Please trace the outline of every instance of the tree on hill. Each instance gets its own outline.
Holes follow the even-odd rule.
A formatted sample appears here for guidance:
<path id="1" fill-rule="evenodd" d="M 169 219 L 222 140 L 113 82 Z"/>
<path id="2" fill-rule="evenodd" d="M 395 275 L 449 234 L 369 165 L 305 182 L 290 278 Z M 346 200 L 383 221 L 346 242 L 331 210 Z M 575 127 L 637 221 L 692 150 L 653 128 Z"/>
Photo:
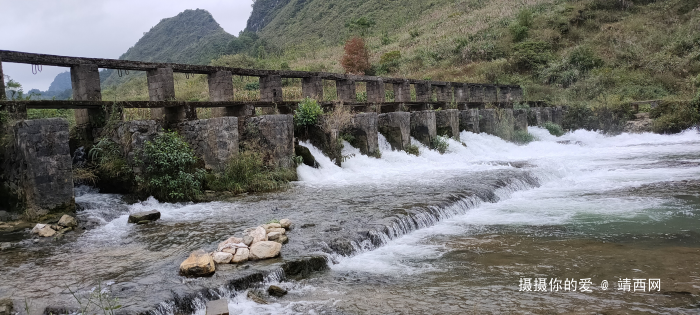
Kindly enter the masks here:
<path id="1" fill-rule="evenodd" d="M 345 54 L 341 61 L 341 66 L 345 69 L 346 73 L 360 75 L 364 75 L 371 67 L 369 60 L 369 53 L 362 38 L 358 37 L 354 37 L 345 43 Z"/>

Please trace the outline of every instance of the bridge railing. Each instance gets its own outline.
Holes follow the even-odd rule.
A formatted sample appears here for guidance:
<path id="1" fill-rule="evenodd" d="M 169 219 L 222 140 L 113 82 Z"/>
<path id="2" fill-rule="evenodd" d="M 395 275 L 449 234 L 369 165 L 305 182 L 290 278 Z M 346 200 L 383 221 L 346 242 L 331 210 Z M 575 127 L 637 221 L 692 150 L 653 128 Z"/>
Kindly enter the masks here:
<path id="1" fill-rule="evenodd" d="M 70 68 L 73 96 L 73 101 L 0 101 L 1 108 L 26 117 L 26 109 L 37 108 L 66 108 L 75 109 L 77 125 L 95 125 L 104 120 L 105 110 L 115 103 L 102 101 L 99 69 L 146 71 L 149 96 L 150 101 L 137 102 L 133 101 L 119 102 L 120 108 L 150 108 L 152 118 L 170 124 L 197 118 L 195 108 L 212 108 L 213 116 L 234 116 L 243 117 L 253 115 L 256 107 L 274 107 L 283 113 L 291 113 L 299 101 L 285 100 L 282 91 L 282 78 L 297 78 L 302 80 L 302 96 L 315 98 L 328 107 L 331 102 L 324 102 L 323 80 L 335 81 L 338 101 L 359 111 L 366 111 L 374 104 L 374 110 L 382 112 L 401 110 L 424 110 L 430 108 L 446 108 L 451 105 L 463 109 L 481 107 L 488 102 L 505 108 L 516 102 L 522 102 L 523 92 L 519 85 L 496 85 L 437 81 L 319 72 L 280 70 L 264 70 L 214 66 L 147 62 L 123 60 L 61 56 L 0 50 L 0 99 L 5 99 L 5 86 L 2 74 L 2 62 L 66 67 Z M 210 102 L 175 102 L 174 73 L 202 74 L 207 76 Z M 236 101 L 233 85 L 233 75 L 259 77 L 259 102 Z M 357 81 L 366 83 L 367 102 L 357 102 Z M 385 96 L 387 84 L 392 85 L 395 100 L 388 103 Z M 415 101 L 411 96 L 411 84 L 415 92 Z"/>

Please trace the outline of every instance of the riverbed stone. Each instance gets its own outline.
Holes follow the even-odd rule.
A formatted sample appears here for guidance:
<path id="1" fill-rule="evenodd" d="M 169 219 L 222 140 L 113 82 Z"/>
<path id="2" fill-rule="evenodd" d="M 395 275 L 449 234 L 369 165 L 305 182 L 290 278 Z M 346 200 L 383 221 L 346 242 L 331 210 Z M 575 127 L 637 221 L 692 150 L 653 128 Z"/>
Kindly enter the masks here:
<path id="1" fill-rule="evenodd" d="M 283 219 L 279 221 L 282 228 L 286 229 L 290 229 L 292 222 L 288 219 Z"/>
<path id="2" fill-rule="evenodd" d="M 202 250 L 198 250 L 192 253 L 186 260 L 181 263 L 180 268 L 180 275 L 188 277 L 197 277 L 208 276 L 213 275 L 216 269 L 214 259 L 209 254 Z"/>
<path id="3" fill-rule="evenodd" d="M 282 227 L 281 224 L 277 223 L 269 223 L 271 224 L 266 224 L 262 226 L 266 229 L 276 228 L 280 228 Z"/>
<path id="4" fill-rule="evenodd" d="M 271 285 L 267 290 L 269 295 L 276 297 L 282 297 L 288 293 L 289 292 L 285 289 L 275 285 Z"/>
<path id="5" fill-rule="evenodd" d="M 249 247 L 251 246 L 254 240 L 255 239 L 251 236 L 247 235 L 243 237 L 243 244 L 244 244 Z"/>
<path id="6" fill-rule="evenodd" d="M 230 238 L 220 243 L 217 248 L 218 251 L 222 251 L 227 248 L 236 247 L 242 247 L 240 246 L 233 246 L 233 244 L 238 244 L 245 245 L 243 240 L 242 238 L 234 237 L 230 237 Z"/>
<path id="7" fill-rule="evenodd" d="M 268 302 L 266 301 L 261 297 L 257 294 L 252 291 L 248 291 L 247 296 L 247 298 L 259 304 L 268 304 Z"/>
<path id="8" fill-rule="evenodd" d="M 248 261 L 250 252 L 251 251 L 247 248 L 239 248 L 233 256 L 231 262 L 232 263 L 241 263 L 247 261 Z"/>
<path id="9" fill-rule="evenodd" d="M 250 253 L 249 260 L 259 260 L 277 257 L 280 253 L 282 245 L 279 243 L 271 241 L 260 241 L 262 242 L 257 242 L 253 244 L 250 248 Z"/>
<path id="10" fill-rule="evenodd" d="M 130 214 L 128 219 L 128 223 L 136 223 L 141 224 L 140 222 L 144 221 L 148 221 L 151 222 L 160 219 L 161 215 L 160 211 L 154 210 L 150 210 L 152 211 L 141 212 Z"/>
<path id="11" fill-rule="evenodd" d="M 7 298 L 8 299 L 4 299 L 0 300 L 0 315 L 9 315 L 13 314 L 13 302 L 11 299 Z"/>
<path id="12" fill-rule="evenodd" d="M 272 229 L 267 229 L 266 232 L 268 234 L 273 232 L 277 232 L 281 234 L 282 235 L 286 234 L 286 229 L 282 228 L 270 228 Z"/>
<path id="13" fill-rule="evenodd" d="M 267 237 L 269 241 L 276 241 L 282 234 L 278 232 L 271 232 L 267 234 Z"/>
<path id="14" fill-rule="evenodd" d="M 210 301 L 206 303 L 206 315 L 229 315 L 228 303 L 228 299 L 219 299 L 221 300 Z"/>
<path id="15" fill-rule="evenodd" d="M 262 226 L 251 229 L 247 232 L 248 236 L 251 236 L 253 239 L 250 246 L 254 245 L 256 243 L 264 241 L 267 241 L 267 232 Z"/>
<path id="16" fill-rule="evenodd" d="M 51 237 L 55 235 L 56 231 L 52 229 L 50 225 L 44 224 L 37 224 L 32 230 L 31 232 L 40 236 L 41 237 Z"/>
<path id="17" fill-rule="evenodd" d="M 276 239 L 274 241 L 281 244 L 287 244 L 288 242 L 288 237 L 285 235 L 281 235 Z"/>
<path id="18" fill-rule="evenodd" d="M 62 227 L 68 227 L 72 228 L 77 227 L 78 224 L 75 218 L 69 215 L 63 215 L 60 220 L 59 219 L 58 225 Z"/>
<path id="19" fill-rule="evenodd" d="M 213 253 L 212 258 L 216 264 L 226 264 L 230 263 L 234 255 L 230 253 L 222 252 L 217 252 Z"/>

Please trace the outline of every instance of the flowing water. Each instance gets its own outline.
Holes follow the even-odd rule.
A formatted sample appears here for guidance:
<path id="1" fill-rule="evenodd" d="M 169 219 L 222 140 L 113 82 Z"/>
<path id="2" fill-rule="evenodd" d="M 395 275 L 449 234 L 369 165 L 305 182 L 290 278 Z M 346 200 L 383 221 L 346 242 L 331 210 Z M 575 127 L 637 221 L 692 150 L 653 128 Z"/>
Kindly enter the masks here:
<path id="1" fill-rule="evenodd" d="M 23 241 L 9 251 L 0 251 L 0 297 L 10 296 L 17 301 L 32 300 L 39 313 L 46 306 L 73 308 L 77 305 L 68 288 L 84 293 L 103 282 L 129 313 L 156 309 L 156 313 L 204 313 L 203 300 L 226 296 L 232 314 L 478 314 L 501 313 L 556 314 L 603 313 L 700 314 L 700 136 L 695 130 L 672 136 L 645 134 L 608 137 L 593 132 L 577 131 L 556 139 L 541 128 L 529 128 L 540 140 L 521 147 L 484 134 L 461 133 L 462 143 L 450 140 L 450 151 L 443 155 L 423 148 L 419 157 L 391 151 L 380 136 L 382 159 L 367 158 L 347 145 L 344 154 L 350 156 L 340 169 L 311 147 L 322 167 L 318 169 L 302 166 L 298 170 L 301 180 L 291 189 L 282 193 L 245 196 L 219 202 L 196 204 L 166 204 L 151 200 L 129 205 L 118 196 L 101 194 L 82 187 L 78 189 L 79 219 L 91 228 L 62 240 Z M 249 227 L 286 217 L 296 222 L 280 259 L 219 268 L 213 278 L 186 279 L 177 275 L 178 264 L 195 249 L 213 250 L 218 242 Z M 268 275 L 264 280 L 290 289 L 284 298 L 265 297 L 271 303 L 261 306 L 247 298 L 243 287 L 231 288 L 230 279 L 258 272 Z M 285 262 L 315 256 L 327 256 L 330 269 L 299 277 L 285 277 L 279 267 Z M 164 214 L 157 224 L 138 226 L 126 224 L 128 212 L 158 209 Z M 628 291 L 624 279 L 631 283 Z"/>

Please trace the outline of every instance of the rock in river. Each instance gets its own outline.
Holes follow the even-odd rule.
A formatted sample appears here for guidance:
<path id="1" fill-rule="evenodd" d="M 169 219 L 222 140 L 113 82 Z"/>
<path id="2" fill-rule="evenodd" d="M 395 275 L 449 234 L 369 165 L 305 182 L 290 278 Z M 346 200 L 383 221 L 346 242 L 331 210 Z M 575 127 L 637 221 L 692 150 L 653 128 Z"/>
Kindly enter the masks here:
<path id="1" fill-rule="evenodd" d="M 31 231 L 33 234 L 37 234 L 42 237 L 51 237 L 55 235 L 56 231 L 52 229 L 49 225 L 45 224 L 37 224 Z"/>
<path id="2" fill-rule="evenodd" d="M 240 263 L 248 261 L 249 257 L 250 250 L 247 248 L 239 248 L 241 249 L 237 249 L 237 250 L 231 261 L 231 263 Z"/>
<path id="3" fill-rule="evenodd" d="M 256 227 L 256 228 L 249 230 L 247 234 L 253 238 L 252 244 L 254 244 L 260 242 L 267 241 L 267 231 L 262 227 Z"/>
<path id="4" fill-rule="evenodd" d="M 212 275 L 215 271 L 215 264 L 213 258 L 209 254 L 202 250 L 199 250 L 192 253 L 180 266 L 180 274 L 184 276 L 191 277 L 195 277 L 208 276 Z"/>
<path id="5" fill-rule="evenodd" d="M 267 234 L 267 237 L 269 241 L 274 241 L 278 239 L 282 235 L 278 232 L 271 232 Z"/>
<path id="6" fill-rule="evenodd" d="M 249 260 L 258 260 L 272 258 L 278 256 L 280 252 L 282 246 L 280 243 L 269 241 L 264 241 L 255 243 L 251 246 L 250 251 Z"/>
<path id="7" fill-rule="evenodd" d="M 287 294 L 289 292 L 285 289 L 275 285 L 271 285 L 267 290 L 269 295 L 277 297 L 281 297 Z"/>
<path id="8" fill-rule="evenodd" d="M 151 211 L 135 213 L 129 215 L 128 223 L 139 223 L 143 221 L 155 221 L 161 218 L 161 214 L 159 211 L 155 210 L 151 210 Z"/>
<path id="9" fill-rule="evenodd" d="M 78 224 L 75 218 L 69 215 L 63 215 L 60 220 L 59 219 L 58 225 L 62 227 L 74 228 L 77 227 Z"/>
<path id="10" fill-rule="evenodd" d="M 230 263 L 234 255 L 230 253 L 222 252 L 217 252 L 213 253 L 212 258 L 216 264 L 226 264 Z"/>
<path id="11" fill-rule="evenodd" d="M 279 221 L 282 228 L 286 229 L 290 229 L 291 225 L 291 221 L 288 219 L 283 219 Z"/>

